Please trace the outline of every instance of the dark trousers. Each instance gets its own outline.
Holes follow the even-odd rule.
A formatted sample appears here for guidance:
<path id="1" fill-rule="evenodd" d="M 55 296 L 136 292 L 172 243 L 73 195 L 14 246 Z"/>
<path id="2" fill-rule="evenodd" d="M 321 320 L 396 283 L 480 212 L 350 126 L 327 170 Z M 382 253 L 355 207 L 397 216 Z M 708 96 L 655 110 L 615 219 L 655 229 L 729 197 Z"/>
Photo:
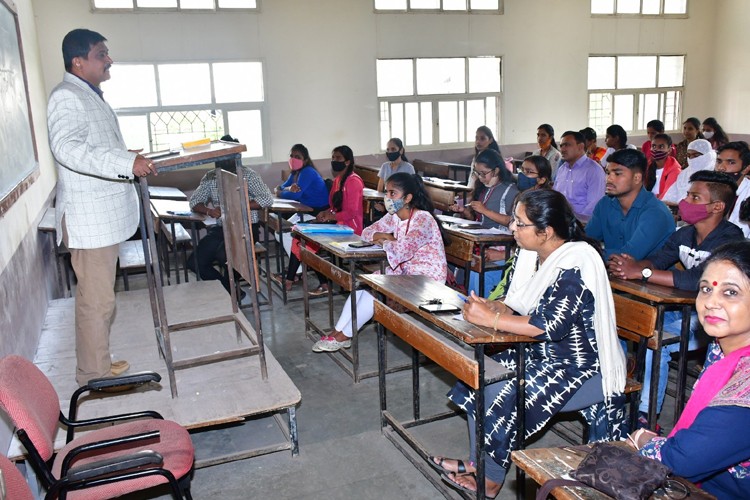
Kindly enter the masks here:
<path id="1" fill-rule="evenodd" d="M 197 270 L 202 280 L 219 280 L 227 291 L 230 291 L 229 278 L 228 272 L 224 273 L 220 272 L 215 266 L 217 262 L 223 270 L 226 266 L 226 253 L 223 229 L 222 225 L 216 225 L 208 229 L 206 235 L 199 241 L 197 251 Z M 259 235 L 259 228 L 256 224 L 252 224 L 251 228 L 254 241 L 257 242 Z M 191 259 L 193 269 L 196 270 L 195 263 L 195 253 Z"/>
<path id="2" fill-rule="evenodd" d="M 290 256 L 286 279 L 289 281 L 294 281 L 296 277 L 296 274 L 301 264 L 301 263 L 297 256 L 293 252 Z M 319 281 L 319 285 L 327 284 L 327 279 L 324 275 L 317 271 L 315 271 Z"/>

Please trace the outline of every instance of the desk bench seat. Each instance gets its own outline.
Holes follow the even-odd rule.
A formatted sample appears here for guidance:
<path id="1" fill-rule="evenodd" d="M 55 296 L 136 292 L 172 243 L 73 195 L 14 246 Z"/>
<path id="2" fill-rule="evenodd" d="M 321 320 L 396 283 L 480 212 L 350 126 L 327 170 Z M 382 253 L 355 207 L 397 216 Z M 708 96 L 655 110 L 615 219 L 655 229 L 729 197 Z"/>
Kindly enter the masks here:
<path id="1" fill-rule="evenodd" d="M 129 291 L 128 273 L 135 271 L 146 271 L 145 257 L 143 249 L 143 244 L 141 240 L 131 240 L 119 243 L 118 256 L 118 264 L 122 274 L 124 283 L 124 289 Z"/>
<path id="2" fill-rule="evenodd" d="M 479 366 L 472 350 L 464 348 L 452 341 L 444 334 L 416 318 L 404 313 L 399 313 L 379 301 L 375 301 L 375 320 L 382 324 L 384 328 L 394 333 L 427 357 L 444 367 L 456 377 L 474 389 L 479 389 Z M 485 382 L 489 383 L 513 377 L 515 373 L 485 355 Z"/>

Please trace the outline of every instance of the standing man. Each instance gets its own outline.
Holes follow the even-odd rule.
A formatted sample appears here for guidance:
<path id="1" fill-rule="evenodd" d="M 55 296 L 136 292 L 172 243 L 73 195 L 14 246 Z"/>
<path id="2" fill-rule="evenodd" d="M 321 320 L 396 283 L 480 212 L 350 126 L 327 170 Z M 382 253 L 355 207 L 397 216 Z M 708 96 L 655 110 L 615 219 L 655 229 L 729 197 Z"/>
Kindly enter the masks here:
<path id="1" fill-rule="evenodd" d="M 112 63 L 103 35 L 86 29 L 75 29 L 64 37 L 62 48 L 66 72 L 61 83 L 52 90 L 48 106 L 48 127 L 50 147 L 56 161 L 58 174 L 56 220 L 58 244 L 62 240 L 70 250 L 72 266 L 77 278 L 75 318 L 77 367 L 76 378 L 79 385 L 85 385 L 91 379 L 121 374 L 130 367 L 126 361 L 112 362 L 109 350 L 110 327 L 115 308 L 114 286 L 119 243 L 134 235 L 139 223 L 139 203 L 132 176 L 142 177 L 157 172 L 151 161 L 126 148 L 115 113 L 104 100 L 100 84 L 110 78 L 109 70 Z"/>
<path id="2" fill-rule="evenodd" d="M 588 220 L 591 216 L 595 206 L 605 193 L 606 176 L 601 165 L 585 155 L 585 141 L 581 132 L 567 131 L 562 136 L 560 146 L 561 153 L 564 163 L 559 167 L 553 189 L 563 194 L 571 204 L 577 217 Z"/>
<path id="3" fill-rule="evenodd" d="M 675 221 L 668 208 L 643 186 L 646 167 L 646 157 L 641 151 L 630 149 L 622 149 L 610 155 L 606 170 L 606 195 L 597 203 L 592 216 L 585 229 L 588 236 L 604 242 L 604 252 L 607 259 L 614 254 L 628 254 L 638 261 L 660 248 L 675 231 Z"/>

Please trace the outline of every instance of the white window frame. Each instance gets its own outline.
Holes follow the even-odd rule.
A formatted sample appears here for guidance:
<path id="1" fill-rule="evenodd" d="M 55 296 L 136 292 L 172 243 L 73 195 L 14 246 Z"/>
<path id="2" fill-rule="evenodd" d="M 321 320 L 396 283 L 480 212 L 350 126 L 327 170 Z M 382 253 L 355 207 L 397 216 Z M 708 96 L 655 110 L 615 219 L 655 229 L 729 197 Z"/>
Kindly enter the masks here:
<path id="1" fill-rule="evenodd" d="M 266 65 L 263 60 L 253 59 L 248 60 L 196 61 L 165 61 L 153 62 L 131 61 L 122 61 L 121 64 L 146 65 L 154 66 L 157 104 L 153 106 L 146 106 L 115 108 L 116 116 L 145 116 L 147 121 L 149 146 L 153 152 L 154 139 L 150 116 L 152 113 L 169 112 L 212 111 L 216 110 L 221 111 L 222 117 L 224 134 L 234 135 L 229 126 L 228 113 L 234 111 L 259 110 L 261 115 L 261 124 L 263 156 L 249 156 L 249 153 L 243 153 L 243 164 L 255 164 L 266 163 L 270 161 L 270 138 L 269 117 L 267 98 Z M 158 66 L 171 64 L 205 64 L 209 66 L 211 103 L 177 105 L 161 105 L 162 100 L 159 76 Z M 214 73 L 211 67 L 216 63 L 249 63 L 261 63 L 263 72 L 263 86 L 264 90 L 263 101 L 255 102 L 241 102 L 217 103 L 215 94 Z M 244 142 L 241 136 L 239 141 Z"/>
<path id="2" fill-rule="evenodd" d="M 497 141 L 501 136 L 501 116 L 503 89 L 503 57 L 499 55 L 488 56 L 500 59 L 500 92 L 469 93 L 469 59 L 483 56 L 467 56 L 461 57 L 466 60 L 465 66 L 466 92 L 453 94 L 437 94 L 421 95 L 417 93 L 417 73 L 416 68 L 418 59 L 445 59 L 446 57 L 380 58 L 379 60 L 395 59 L 400 60 L 408 59 L 413 61 L 413 95 L 378 97 L 378 129 L 382 134 L 381 127 L 383 120 L 383 107 L 387 105 L 389 120 L 389 137 L 394 137 L 390 109 L 393 104 L 417 103 L 420 108 L 420 143 L 423 129 L 421 114 L 421 103 L 431 103 L 432 117 L 432 144 L 408 145 L 404 142 L 410 151 L 449 149 L 471 146 L 475 144 L 474 130 L 465 130 L 464 141 L 445 143 L 440 143 L 439 108 L 440 102 L 457 101 L 485 100 L 485 115 L 487 114 L 486 101 L 488 97 L 495 97 L 495 109 L 496 123 L 483 123 L 492 129 Z M 459 126 L 467 127 L 466 118 L 469 106 L 463 105 L 463 116 L 458 117 Z M 378 146 L 384 151 L 383 143 L 385 142 L 382 136 Z M 459 130 L 459 139 L 462 134 Z M 402 128 L 406 128 L 404 123 Z M 456 57 L 447 57 L 451 59 Z"/>
<path id="3" fill-rule="evenodd" d="M 373 0 L 373 11 L 377 14 L 391 14 L 395 13 L 418 14 L 433 14 L 438 13 L 449 14 L 500 15 L 504 14 L 504 0 L 498 0 L 498 9 L 485 9 L 471 10 L 471 0 L 467 0 L 467 8 L 464 10 L 456 10 L 452 9 L 446 10 L 443 9 L 443 0 L 440 0 L 441 7 L 437 9 L 424 9 L 420 8 L 414 9 L 411 8 L 411 0 L 404 0 L 407 4 L 406 9 L 377 9 L 375 6 L 375 0 Z"/>
<path id="4" fill-rule="evenodd" d="M 679 98 L 674 111 L 675 116 L 674 121 L 676 128 L 667 128 L 665 132 L 675 132 L 681 130 L 683 105 L 685 89 L 685 81 L 687 62 L 687 54 L 590 54 L 588 58 L 601 57 L 615 57 L 615 88 L 597 89 L 588 89 L 587 113 L 589 126 L 595 129 L 599 135 L 605 131 L 593 125 L 591 118 L 591 94 L 610 94 L 612 98 L 612 116 L 616 115 L 614 96 L 619 95 L 633 95 L 633 107 L 632 111 L 633 121 L 633 128 L 624 130 L 629 133 L 638 134 L 646 134 L 645 123 L 653 119 L 665 120 L 668 92 L 679 92 Z M 618 57 L 631 57 L 633 56 L 651 56 L 657 58 L 655 73 L 657 77 L 656 85 L 658 85 L 659 66 L 661 57 L 683 57 L 683 65 L 682 86 L 662 87 L 657 86 L 653 87 L 617 89 L 617 72 L 619 68 Z M 640 96 L 648 94 L 659 94 L 658 117 L 644 117 L 644 127 L 639 129 L 639 123 L 641 119 L 639 106 Z M 605 129 L 614 122 L 604 126 Z"/>
<path id="5" fill-rule="evenodd" d="M 170 12 L 193 13 L 222 12 L 245 12 L 256 13 L 260 12 L 262 0 L 255 0 L 256 7 L 240 8 L 230 8 L 218 7 L 219 0 L 213 0 L 214 8 L 199 9 L 189 8 L 183 9 L 180 5 L 181 0 L 173 0 L 177 3 L 176 7 L 137 7 L 137 0 L 132 0 L 132 7 L 128 8 L 104 8 L 95 6 L 95 0 L 90 0 L 90 10 L 94 13 L 149 13 Z"/>
<path id="6" fill-rule="evenodd" d="M 613 0 L 614 4 L 614 9 L 612 14 L 604 13 L 598 13 L 590 12 L 592 17 L 610 18 L 613 17 L 626 17 L 651 18 L 651 19 L 658 18 L 689 18 L 690 0 L 686 0 L 686 6 L 685 13 L 672 13 L 664 14 L 664 6 L 665 0 L 660 0 L 659 14 L 643 14 L 643 1 L 641 0 L 641 6 L 638 13 L 617 13 L 617 2 L 620 0 Z M 589 10 L 591 11 L 593 0 L 591 1 Z"/>

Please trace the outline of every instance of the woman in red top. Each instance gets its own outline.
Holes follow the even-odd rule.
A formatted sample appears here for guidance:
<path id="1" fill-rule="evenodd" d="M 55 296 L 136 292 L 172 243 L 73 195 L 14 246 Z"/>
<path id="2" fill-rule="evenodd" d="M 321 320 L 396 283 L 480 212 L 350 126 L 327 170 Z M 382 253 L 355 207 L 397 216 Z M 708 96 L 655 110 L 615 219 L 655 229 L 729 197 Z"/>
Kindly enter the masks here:
<path id="1" fill-rule="evenodd" d="M 670 136 L 664 133 L 655 135 L 651 142 L 651 158 L 649 162 L 646 177 L 646 189 L 650 191 L 661 200 L 668 190 L 676 180 L 681 171 L 681 167 L 676 158 L 671 155 L 672 147 L 672 141 Z"/>

